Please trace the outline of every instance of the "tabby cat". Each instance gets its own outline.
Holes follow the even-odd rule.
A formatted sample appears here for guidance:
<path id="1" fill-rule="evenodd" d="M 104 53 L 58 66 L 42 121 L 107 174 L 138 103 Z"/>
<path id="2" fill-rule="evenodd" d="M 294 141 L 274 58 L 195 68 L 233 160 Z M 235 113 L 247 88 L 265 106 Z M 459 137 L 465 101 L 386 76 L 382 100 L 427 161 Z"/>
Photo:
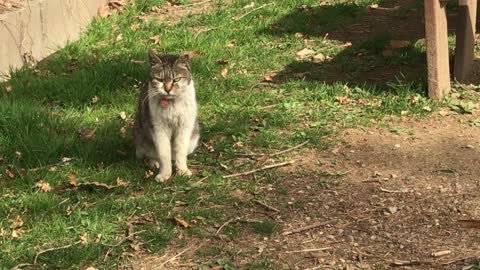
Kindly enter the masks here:
<path id="1" fill-rule="evenodd" d="M 172 175 L 172 162 L 174 160 L 177 174 L 189 176 L 193 174 L 187 166 L 187 155 L 191 154 L 197 146 L 199 138 L 199 127 L 197 117 L 197 105 L 194 84 L 192 77 L 189 58 L 188 54 L 178 55 L 160 55 L 154 50 L 149 51 L 149 81 L 140 94 L 134 125 L 134 141 L 137 158 L 144 160 L 151 168 L 159 168 L 159 172 L 154 179 L 160 182 L 168 180 Z"/>

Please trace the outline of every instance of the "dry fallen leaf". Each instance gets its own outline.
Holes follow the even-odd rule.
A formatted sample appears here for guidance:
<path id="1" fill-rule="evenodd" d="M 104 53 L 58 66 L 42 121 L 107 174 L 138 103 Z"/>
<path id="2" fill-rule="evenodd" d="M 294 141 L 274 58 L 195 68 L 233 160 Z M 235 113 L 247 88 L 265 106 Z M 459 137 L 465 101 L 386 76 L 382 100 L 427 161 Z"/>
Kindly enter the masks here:
<path id="1" fill-rule="evenodd" d="M 125 112 L 123 111 L 119 113 L 119 116 L 122 120 L 126 120 L 127 117 Z"/>
<path id="2" fill-rule="evenodd" d="M 231 48 L 235 47 L 236 43 L 235 40 L 231 40 L 233 41 L 229 41 L 227 44 L 227 47 L 230 48 Z"/>
<path id="3" fill-rule="evenodd" d="M 230 194 L 232 197 L 240 201 L 247 201 L 249 196 L 243 191 L 239 189 L 233 190 Z"/>
<path id="4" fill-rule="evenodd" d="M 18 214 L 17 216 L 14 220 L 10 220 L 11 226 L 10 224 L 10 228 L 15 229 L 22 227 L 24 223 L 22 219 Z"/>
<path id="5" fill-rule="evenodd" d="M 336 98 L 335 96 L 335 101 L 342 105 L 351 104 L 352 102 L 352 100 L 347 96 L 337 96 Z"/>
<path id="6" fill-rule="evenodd" d="M 80 128 L 78 131 L 79 135 L 84 138 L 88 140 L 92 140 L 94 137 L 96 130 L 96 128 L 91 129 L 87 128 Z"/>
<path id="7" fill-rule="evenodd" d="M 117 34 L 116 41 L 119 42 L 123 40 L 123 34 L 119 34 L 118 36 Z"/>
<path id="8" fill-rule="evenodd" d="M 401 40 L 391 40 L 390 43 L 390 47 L 393 49 L 397 49 L 404 48 L 410 46 L 410 42 L 409 41 Z"/>
<path id="9" fill-rule="evenodd" d="M 85 270 L 97 270 L 99 269 L 91 266 L 84 269 Z"/>
<path id="10" fill-rule="evenodd" d="M 140 24 L 139 23 L 135 23 L 131 25 L 130 28 L 132 30 L 137 30 L 139 28 Z"/>
<path id="11" fill-rule="evenodd" d="M 236 142 L 233 146 L 234 149 L 239 149 L 244 147 L 244 143 L 240 141 Z"/>
<path id="12" fill-rule="evenodd" d="M 190 56 L 188 57 L 191 58 L 198 57 L 202 55 L 203 54 L 199 51 L 186 51 L 182 54 L 186 55 Z"/>
<path id="13" fill-rule="evenodd" d="M 99 243 L 100 242 L 102 238 L 102 234 L 96 234 L 94 241 L 94 243 Z"/>
<path id="14" fill-rule="evenodd" d="M 207 149 L 209 152 L 213 152 L 215 151 L 213 141 L 211 140 L 207 141 L 209 142 L 203 143 L 202 143 Z"/>
<path id="15" fill-rule="evenodd" d="M 221 75 L 225 80 L 227 77 L 228 73 L 228 69 L 227 68 L 223 68 L 221 71 Z"/>
<path id="16" fill-rule="evenodd" d="M 23 235 L 24 231 L 23 229 L 19 228 L 20 229 L 16 229 L 12 230 L 11 237 L 14 238 L 19 238 Z"/>
<path id="17" fill-rule="evenodd" d="M 110 9 L 108 5 L 105 5 L 101 6 L 98 10 L 98 16 L 102 18 L 106 18 L 111 15 L 111 13 Z"/>
<path id="18" fill-rule="evenodd" d="M 117 177 L 116 181 L 116 185 L 119 186 L 128 186 L 128 182 L 122 179 Z"/>
<path id="19" fill-rule="evenodd" d="M 5 172 L 7 176 L 8 177 L 12 179 L 15 179 L 15 177 L 14 173 L 13 173 L 11 168 L 7 168 L 5 171 Z"/>
<path id="20" fill-rule="evenodd" d="M 12 87 L 10 86 L 6 86 L 5 89 L 6 92 L 11 92 L 12 91 Z"/>
<path id="21" fill-rule="evenodd" d="M 373 4 L 369 6 L 371 7 L 370 8 L 372 9 L 376 9 L 380 6 L 377 4 Z"/>
<path id="22" fill-rule="evenodd" d="M 109 4 L 112 8 L 120 11 L 123 10 L 124 5 L 125 7 L 125 2 L 122 0 L 110 0 L 109 3 Z"/>
<path id="23" fill-rule="evenodd" d="M 41 180 L 35 184 L 35 187 L 39 188 L 42 192 L 48 192 L 52 190 L 52 188 L 48 182 L 43 182 L 45 181 Z"/>
<path id="24" fill-rule="evenodd" d="M 181 226 L 185 228 L 188 228 L 193 226 L 191 225 L 186 221 L 178 217 L 174 217 L 175 222 Z"/>
<path id="25" fill-rule="evenodd" d="M 319 53 L 315 55 L 314 55 L 312 59 L 312 62 L 316 63 L 320 63 L 325 61 L 326 59 L 325 55 L 321 54 L 323 53 Z"/>
<path id="26" fill-rule="evenodd" d="M 119 131 L 119 133 L 121 137 L 125 137 L 126 135 L 127 130 L 126 127 L 121 127 Z"/>
<path id="27" fill-rule="evenodd" d="M 98 96 L 94 96 L 91 100 L 91 103 L 94 104 L 98 102 L 100 100 Z"/>
<path id="28" fill-rule="evenodd" d="M 154 172 L 150 170 L 147 170 L 145 173 L 144 178 L 146 179 L 152 177 L 154 174 Z"/>
<path id="29" fill-rule="evenodd" d="M 72 171 L 69 176 L 69 184 L 73 186 L 77 186 L 76 178 L 77 174 L 76 173 Z"/>
<path id="30" fill-rule="evenodd" d="M 314 52 L 316 51 L 309 49 L 305 48 L 301 50 L 296 53 L 296 55 L 299 59 L 303 59 L 308 57 L 316 53 Z"/>
<path id="31" fill-rule="evenodd" d="M 89 234 L 85 233 L 84 234 L 80 236 L 80 242 L 83 244 L 87 244 L 89 242 L 88 239 L 88 235 Z"/>
<path id="32" fill-rule="evenodd" d="M 256 5 L 254 4 L 256 3 L 252 2 L 251 3 L 244 6 L 243 8 L 246 9 L 252 8 Z"/>
<path id="33" fill-rule="evenodd" d="M 159 35 L 154 35 L 156 36 L 153 36 L 149 38 L 155 45 L 159 45 L 161 43 L 161 39 Z"/>
<path id="34" fill-rule="evenodd" d="M 218 59 L 217 58 L 216 63 L 220 65 L 224 65 L 228 64 L 228 60 L 224 59 Z"/>

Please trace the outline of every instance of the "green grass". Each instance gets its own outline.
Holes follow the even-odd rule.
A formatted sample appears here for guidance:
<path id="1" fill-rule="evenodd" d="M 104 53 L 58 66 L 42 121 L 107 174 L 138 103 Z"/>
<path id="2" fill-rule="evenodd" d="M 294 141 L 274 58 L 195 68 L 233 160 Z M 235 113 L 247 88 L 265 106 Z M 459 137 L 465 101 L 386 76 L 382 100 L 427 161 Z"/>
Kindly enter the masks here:
<path id="1" fill-rule="evenodd" d="M 349 65 L 350 57 L 359 51 L 367 54 L 373 62 L 388 66 L 419 58 L 422 49 L 408 48 L 398 61 L 383 58 L 379 53 L 389 37 L 381 36 L 348 49 L 342 46 L 343 42 L 324 39 L 322 34 L 351 22 L 375 1 L 338 1 L 325 7 L 316 6 L 318 1 L 281 0 L 251 13 L 236 22 L 232 18 L 247 13 L 243 7 L 252 1 L 243 0 L 227 5 L 217 0 L 209 14 L 186 16 L 177 25 L 169 27 L 152 19 L 143 23 L 139 18 L 140 12 L 148 12 L 152 6 L 162 4 L 163 0 L 138 0 L 126 8 L 123 13 L 93 22 L 79 40 L 69 44 L 34 68 L 25 68 L 12 73 L 11 80 L 0 85 L 0 90 L 11 86 L 12 92 L 0 91 L 0 226 L 0 269 L 8 269 L 20 263 L 32 263 L 36 252 L 45 249 L 73 245 L 41 254 L 37 261 L 41 269 L 76 269 L 92 265 L 106 270 L 126 262 L 121 253 L 132 251 L 127 242 L 122 242 L 129 223 L 135 218 L 144 220 L 133 227 L 147 252 L 161 252 L 178 233 L 177 225 L 171 222 L 171 211 L 177 206 L 184 206 L 182 218 L 201 227 L 224 222 L 230 218 L 229 213 L 209 206 L 215 204 L 230 207 L 235 204 L 229 192 L 241 187 L 245 190 L 255 190 L 255 182 L 244 182 L 221 178 L 225 173 L 219 163 L 232 167 L 233 145 L 240 140 L 248 149 L 263 151 L 284 149 L 309 139 L 309 147 L 325 148 L 337 132 L 347 127 L 377 124 L 390 116 L 426 114 L 425 107 L 436 107 L 425 96 L 424 78 L 393 81 L 386 84 L 347 84 L 348 79 L 366 67 L 361 61 Z M 144 178 L 146 169 L 134 157 L 130 129 L 122 136 L 120 129 L 128 124 L 118 116 L 123 111 L 130 120 L 134 113 L 138 88 L 146 78 L 147 64 L 136 64 L 131 60 L 145 60 L 148 49 L 155 46 L 148 38 L 160 34 L 161 45 L 155 47 L 161 52 L 199 51 L 203 55 L 193 59 L 192 66 L 198 92 L 203 142 L 213 142 L 214 153 L 202 147 L 189 160 L 198 173 L 192 180 L 176 177 L 165 185 Z M 341 64 L 346 79 L 333 82 L 322 81 L 324 67 L 295 59 L 295 53 L 307 46 L 294 34 L 301 31 L 311 39 L 309 48 L 320 51 Z M 71 172 L 77 172 L 77 182 L 98 182 L 115 185 L 117 177 L 128 181 L 130 186 L 104 190 L 99 188 L 83 189 L 65 189 Z M 260 84 L 265 74 L 277 71 L 287 79 L 280 84 Z M 276 230 L 275 224 L 264 222 L 254 225 L 254 232 L 268 235 Z M 23 234 L 17 238 L 12 237 L 11 220 L 21 216 Z M 53 190 L 44 194 L 34 185 L 40 180 L 49 183 Z M 81 129 L 96 129 L 93 139 L 82 138 L 77 131 Z M 268 268 L 272 263 L 267 260 L 250 265 L 251 269 Z M 302 79 L 287 75 L 309 71 L 313 75 Z M 223 67 L 229 70 L 226 80 L 219 75 Z M 216 59 L 226 59 L 229 63 L 225 67 L 216 63 Z M 85 233 L 89 242 L 75 244 Z M 211 30 L 200 33 L 191 30 L 200 27 Z M 255 1 L 257 8 L 272 1 Z M 239 232 L 230 229 L 225 232 L 235 237 Z M 202 233 L 192 228 L 192 234 L 202 237 Z M 15 175 L 15 180 L 7 176 L 7 169 Z M 132 24 L 140 24 L 137 30 L 130 29 Z M 71 162 L 61 162 L 64 157 L 71 158 Z M 226 46 L 234 40 L 235 47 Z M 196 182 L 207 175 L 206 181 Z M 232 269 L 231 263 L 221 262 Z M 115 41 L 121 33 L 123 40 Z"/>

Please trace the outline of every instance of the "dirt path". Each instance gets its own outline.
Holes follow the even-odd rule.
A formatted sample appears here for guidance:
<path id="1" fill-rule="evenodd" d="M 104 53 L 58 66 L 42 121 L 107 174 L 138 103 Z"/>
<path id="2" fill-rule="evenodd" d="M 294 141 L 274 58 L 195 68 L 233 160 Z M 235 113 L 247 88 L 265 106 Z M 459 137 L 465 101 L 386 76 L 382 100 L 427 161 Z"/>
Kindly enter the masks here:
<path id="1" fill-rule="evenodd" d="M 396 264 L 404 264 L 414 269 L 459 269 L 474 262 L 480 256 L 478 223 L 476 229 L 463 226 L 459 220 L 480 219 L 480 196 L 478 192 L 480 181 L 480 127 L 469 125 L 469 121 L 477 119 L 479 115 L 458 116 L 441 116 L 436 113 L 429 118 L 418 121 L 409 119 L 399 120 L 394 131 L 380 128 L 347 130 L 342 137 L 343 142 L 328 151 L 304 150 L 294 157 L 302 161 L 295 166 L 278 170 L 276 183 L 261 186 L 256 197 L 279 211 L 267 209 L 246 196 L 238 201 L 239 205 L 232 217 L 242 217 L 238 222 L 232 222 L 222 227 L 234 226 L 242 232 L 232 239 L 220 233 L 220 238 L 212 234 L 219 228 L 213 228 L 211 237 L 202 240 L 192 237 L 177 239 L 163 257 L 148 256 L 133 264 L 133 269 L 158 269 L 153 266 L 170 259 L 163 267 L 167 269 L 192 269 L 218 258 L 228 257 L 238 266 L 242 267 L 266 258 L 282 269 L 384 269 Z M 249 220 L 269 221 L 280 225 L 281 229 L 269 237 L 256 234 L 247 229 Z M 217 254 L 206 255 L 196 249 L 200 243 L 204 244 L 199 250 L 207 250 L 213 246 L 220 247 Z M 185 247 L 176 249 L 175 242 L 186 242 L 192 243 Z M 284 235 L 286 231 L 292 231 L 304 228 L 301 232 Z M 435 253 L 446 255 L 434 258 Z M 309 225 L 318 225 L 308 230 Z M 180 257 L 173 257 L 183 251 Z"/>

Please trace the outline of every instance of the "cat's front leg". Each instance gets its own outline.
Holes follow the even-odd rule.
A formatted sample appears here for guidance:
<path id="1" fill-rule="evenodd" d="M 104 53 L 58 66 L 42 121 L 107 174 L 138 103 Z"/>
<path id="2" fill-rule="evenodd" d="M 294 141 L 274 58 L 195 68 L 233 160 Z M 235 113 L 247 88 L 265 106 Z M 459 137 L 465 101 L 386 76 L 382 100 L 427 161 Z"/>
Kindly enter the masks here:
<path id="1" fill-rule="evenodd" d="M 159 182 L 163 182 L 169 179 L 172 175 L 171 149 L 170 135 L 161 132 L 155 132 L 154 136 L 155 136 L 154 140 L 156 151 L 158 154 L 158 158 L 160 162 L 160 167 L 159 174 L 154 179 Z"/>
<path id="2" fill-rule="evenodd" d="M 181 175 L 190 176 L 193 174 L 188 168 L 187 163 L 187 158 L 190 141 L 191 136 L 193 127 L 183 127 L 178 130 L 178 132 L 174 142 L 175 158 L 176 165 L 177 169 L 177 174 Z"/>

